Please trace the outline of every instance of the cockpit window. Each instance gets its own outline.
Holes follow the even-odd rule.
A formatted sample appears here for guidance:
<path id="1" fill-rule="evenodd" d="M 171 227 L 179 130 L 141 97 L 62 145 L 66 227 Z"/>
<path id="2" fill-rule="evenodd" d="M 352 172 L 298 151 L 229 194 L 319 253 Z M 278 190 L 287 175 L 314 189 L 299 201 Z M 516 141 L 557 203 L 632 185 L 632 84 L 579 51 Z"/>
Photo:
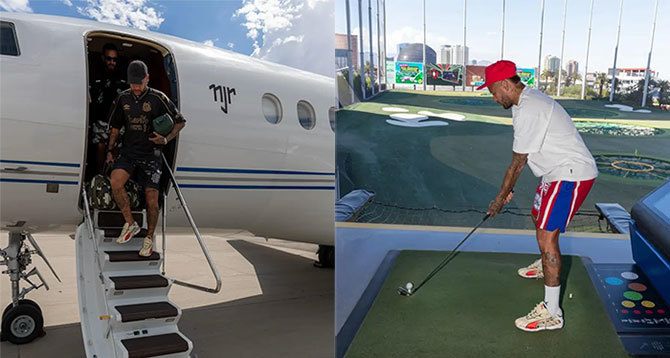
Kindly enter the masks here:
<path id="1" fill-rule="evenodd" d="M 0 39 L 1 43 L 0 50 L 0 54 L 5 55 L 15 56 L 19 56 L 19 49 L 14 26 L 12 23 L 2 21 L 0 24 Z"/>

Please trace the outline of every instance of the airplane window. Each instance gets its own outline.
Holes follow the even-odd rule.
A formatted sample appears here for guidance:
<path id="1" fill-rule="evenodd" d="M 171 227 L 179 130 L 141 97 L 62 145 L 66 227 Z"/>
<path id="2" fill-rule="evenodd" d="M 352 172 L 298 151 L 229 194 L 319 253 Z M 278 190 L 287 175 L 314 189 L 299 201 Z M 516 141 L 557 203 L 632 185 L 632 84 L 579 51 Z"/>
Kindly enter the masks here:
<path id="1" fill-rule="evenodd" d="M 281 121 L 282 117 L 282 109 L 281 104 L 278 98 L 271 94 L 267 93 L 262 96 L 262 108 L 265 118 L 268 122 L 273 124 L 277 124 Z"/>
<path id="2" fill-rule="evenodd" d="M 304 101 L 299 101 L 297 105 L 297 109 L 298 117 L 300 123 L 303 128 L 310 130 L 314 128 L 316 123 L 315 112 L 312 106 L 308 102 Z"/>
<path id="3" fill-rule="evenodd" d="M 0 38 L 1 42 L 0 49 L 0 54 L 4 55 L 19 56 L 19 50 L 14 28 L 14 24 L 7 22 L 0 22 Z"/>
<path id="4" fill-rule="evenodd" d="M 328 113 L 330 126 L 333 131 L 334 133 L 336 129 L 336 108 L 334 107 L 330 107 Z"/>

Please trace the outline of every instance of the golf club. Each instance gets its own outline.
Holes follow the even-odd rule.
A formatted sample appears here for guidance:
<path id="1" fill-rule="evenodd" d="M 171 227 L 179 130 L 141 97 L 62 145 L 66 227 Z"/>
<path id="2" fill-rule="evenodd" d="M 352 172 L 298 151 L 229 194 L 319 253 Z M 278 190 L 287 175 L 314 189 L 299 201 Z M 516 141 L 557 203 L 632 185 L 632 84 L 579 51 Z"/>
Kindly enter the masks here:
<path id="1" fill-rule="evenodd" d="M 486 214 L 483 218 L 480 223 L 475 226 L 465 237 L 449 254 L 434 270 L 430 272 L 418 286 L 414 287 L 414 285 L 412 282 L 408 282 L 403 286 L 398 287 L 398 293 L 402 296 L 410 296 L 416 293 L 421 287 L 444 267 L 458 252 L 458 248 L 480 227 L 490 216 L 490 214 Z"/>

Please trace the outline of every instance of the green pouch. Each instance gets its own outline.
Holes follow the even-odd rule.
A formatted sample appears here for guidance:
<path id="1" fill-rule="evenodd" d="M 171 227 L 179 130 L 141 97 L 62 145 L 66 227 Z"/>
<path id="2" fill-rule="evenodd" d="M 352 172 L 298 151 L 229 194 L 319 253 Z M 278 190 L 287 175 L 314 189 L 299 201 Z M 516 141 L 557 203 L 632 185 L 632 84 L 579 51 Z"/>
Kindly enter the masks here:
<path id="1" fill-rule="evenodd" d="M 157 117 L 153 121 L 153 128 L 155 132 L 163 136 L 167 136 L 173 129 L 174 123 L 173 119 L 167 113 Z"/>

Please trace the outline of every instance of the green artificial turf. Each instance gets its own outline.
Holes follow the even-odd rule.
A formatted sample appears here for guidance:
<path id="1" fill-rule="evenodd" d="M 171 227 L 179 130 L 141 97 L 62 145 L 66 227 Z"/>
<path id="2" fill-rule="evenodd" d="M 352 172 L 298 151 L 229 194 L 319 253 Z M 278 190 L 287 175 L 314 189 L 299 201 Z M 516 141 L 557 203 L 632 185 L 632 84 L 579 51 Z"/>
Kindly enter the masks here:
<path id="1" fill-rule="evenodd" d="M 509 123 L 511 112 L 501 108 L 486 96 L 439 96 L 432 94 L 389 92 L 380 95 L 368 102 L 359 103 L 338 111 L 336 144 L 339 187 L 343 195 L 355 189 L 364 189 L 376 192 L 375 200 L 359 217 L 362 222 L 426 225 L 475 226 L 497 193 L 512 156 L 513 131 Z M 629 210 L 644 195 L 661 184 L 664 180 L 633 179 L 621 176 L 603 175 L 597 181 L 582 207 L 582 211 L 567 230 L 580 231 L 598 231 L 597 216 L 582 215 L 588 210 L 594 215 L 594 204 L 598 202 L 616 202 Z M 670 131 L 666 129 L 660 135 L 635 137 L 594 134 L 581 134 L 592 153 L 615 153 L 644 156 L 670 160 Z M 515 197 L 509 206 L 519 215 L 505 214 L 490 220 L 488 226 L 502 228 L 533 228 L 529 214 L 538 180 L 525 168 L 515 188 Z M 422 110 L 437 112 L 449 111 L 466 115 L 465 122 L 445 120 L 449 125 L 441 127 L 409 128 L 394 126 L 386 123 L 390 113 L 382 111 L 383 107 L 396 106 L 407 108 L 412 114 Z M 609 111 L 602 102 L 564 100 L 569 109 L 587 108 Z M 660 123 L 670 123 L 670 113 L 657 111 L 646 116 Z M 640 113 L 625 113 L 637 125 L 648 125 Z M 452 101 L 468 103 L 456 105 L 444 103 Z"/>
<path id="2" fill-rule="evenodd" d="M 397 287 L 410 280 L 417 284 L 446 256 L 447 252 L 415 251 L 403 251 L 397 258 L 370 310 L 346 353 L 347 358 L 368 357 L 628 357 L 602 305 L 580 258 L 572 256 L 563 256 L 562 303 L 566 324 L 562 330 L 528 333 L 515 328 L 515 319 L 528 313 L 543 297 L 543 281 L 518 277 L 517 267 L 526 266 L 538 257 L 533 255 L 494 253 L 460 253 L 437 275 L 411 297 L 398 296 Z M 567 298 L 571 292 L 574 298 Z"/>

